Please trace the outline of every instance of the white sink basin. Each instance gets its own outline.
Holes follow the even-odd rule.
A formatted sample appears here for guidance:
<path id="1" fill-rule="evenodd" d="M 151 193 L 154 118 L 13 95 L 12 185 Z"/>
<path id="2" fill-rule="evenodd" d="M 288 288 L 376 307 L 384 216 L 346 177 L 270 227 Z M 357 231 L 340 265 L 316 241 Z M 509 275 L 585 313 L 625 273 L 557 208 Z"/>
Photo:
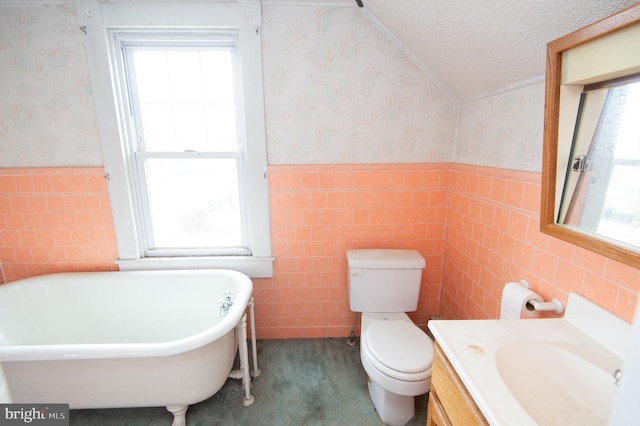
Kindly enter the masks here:
<path id="1" fill-rule="evenodd" d="M 611 415 L 614 402 L 618 392 L 613 374 L 616 369 L 624 370 L 624 354 L 631 330 L 631 325 L 575 293 L 570 293 L 563 318 L 520 320 L 461 320 L 429 321 L 429 328 L 488 422 L 491 426 L 580 425 L 606 425 Z"/>
<path id="2" fill-rule="evenodd" d="M 605 425 L 610 416 L 617 389 L 612 372 L 606 371 L 578 356 L 558 347 L 543 343 L 527 341 L 515 341 L 502 346 L 496 351 L 495 360 L 502 379 L 516 400 L 536 423 L 548 425 L 565 425 L 569 424 L 592 425 Z"/>

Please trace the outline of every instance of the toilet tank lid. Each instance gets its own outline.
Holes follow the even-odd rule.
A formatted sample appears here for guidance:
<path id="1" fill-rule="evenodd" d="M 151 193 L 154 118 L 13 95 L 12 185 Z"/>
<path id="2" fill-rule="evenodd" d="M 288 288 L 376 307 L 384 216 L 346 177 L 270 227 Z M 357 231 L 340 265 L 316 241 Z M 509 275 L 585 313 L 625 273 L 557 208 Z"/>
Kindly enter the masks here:
<path id="1" fill-rule="evenodd" d="M 349 267 L 357 268 L 378 269 L 423 269 L 426 265 L 425 259 L 416 250 L 394 249 L 356 249 L 347 251 L 347 258 Z"/>

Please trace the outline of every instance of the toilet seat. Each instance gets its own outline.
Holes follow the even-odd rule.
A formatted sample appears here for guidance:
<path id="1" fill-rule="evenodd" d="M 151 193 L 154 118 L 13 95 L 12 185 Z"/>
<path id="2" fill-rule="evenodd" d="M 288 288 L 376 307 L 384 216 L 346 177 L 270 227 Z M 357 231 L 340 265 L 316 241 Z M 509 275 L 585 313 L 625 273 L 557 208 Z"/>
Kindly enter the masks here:
<path id="1" fill-rule="evenodd" d="M 361 342 L 371 364 L 381 372 L 390 377 L 405 381 L 421 381 L 430 377 L 433 360 L 433 344 L 430 338 L 412 322 L 406 321 L 385 320 L 377 321 L 372 322 L 364 331 Z"/>

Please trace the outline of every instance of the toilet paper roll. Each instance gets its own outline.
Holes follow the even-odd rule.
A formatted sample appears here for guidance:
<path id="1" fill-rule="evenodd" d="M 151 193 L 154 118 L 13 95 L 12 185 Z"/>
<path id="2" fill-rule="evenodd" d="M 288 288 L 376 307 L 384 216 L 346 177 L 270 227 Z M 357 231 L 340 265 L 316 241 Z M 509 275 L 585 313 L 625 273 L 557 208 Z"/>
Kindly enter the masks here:
<path id="1" fill-rule="evenodd" d="M 522 314 L 526 316 L 534 316 L 539 313 L 528 309 L 527 308 L 527 302 L 534 300 L 541 302 L 543 302 L 543 298 L 519 282 L 510 282 L 505 285 L 502 294 L 500 319 L 520 319 Z"/>

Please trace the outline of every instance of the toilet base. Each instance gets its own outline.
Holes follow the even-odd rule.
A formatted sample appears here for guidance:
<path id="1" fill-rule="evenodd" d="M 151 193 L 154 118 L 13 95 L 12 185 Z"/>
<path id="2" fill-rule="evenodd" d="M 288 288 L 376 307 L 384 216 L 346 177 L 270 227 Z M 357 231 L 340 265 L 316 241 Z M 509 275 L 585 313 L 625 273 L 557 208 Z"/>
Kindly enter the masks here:
<path id="1" fill-rule="evenodd" d="M 379 385 L 369 377 L 367 377 L 369 392 L 377 412 L 382 421 L 386 424 L 392 426 L 403 426 L 411 420 L 415 414 L 415 397 L 396 394 L 388 391 Z"/>

